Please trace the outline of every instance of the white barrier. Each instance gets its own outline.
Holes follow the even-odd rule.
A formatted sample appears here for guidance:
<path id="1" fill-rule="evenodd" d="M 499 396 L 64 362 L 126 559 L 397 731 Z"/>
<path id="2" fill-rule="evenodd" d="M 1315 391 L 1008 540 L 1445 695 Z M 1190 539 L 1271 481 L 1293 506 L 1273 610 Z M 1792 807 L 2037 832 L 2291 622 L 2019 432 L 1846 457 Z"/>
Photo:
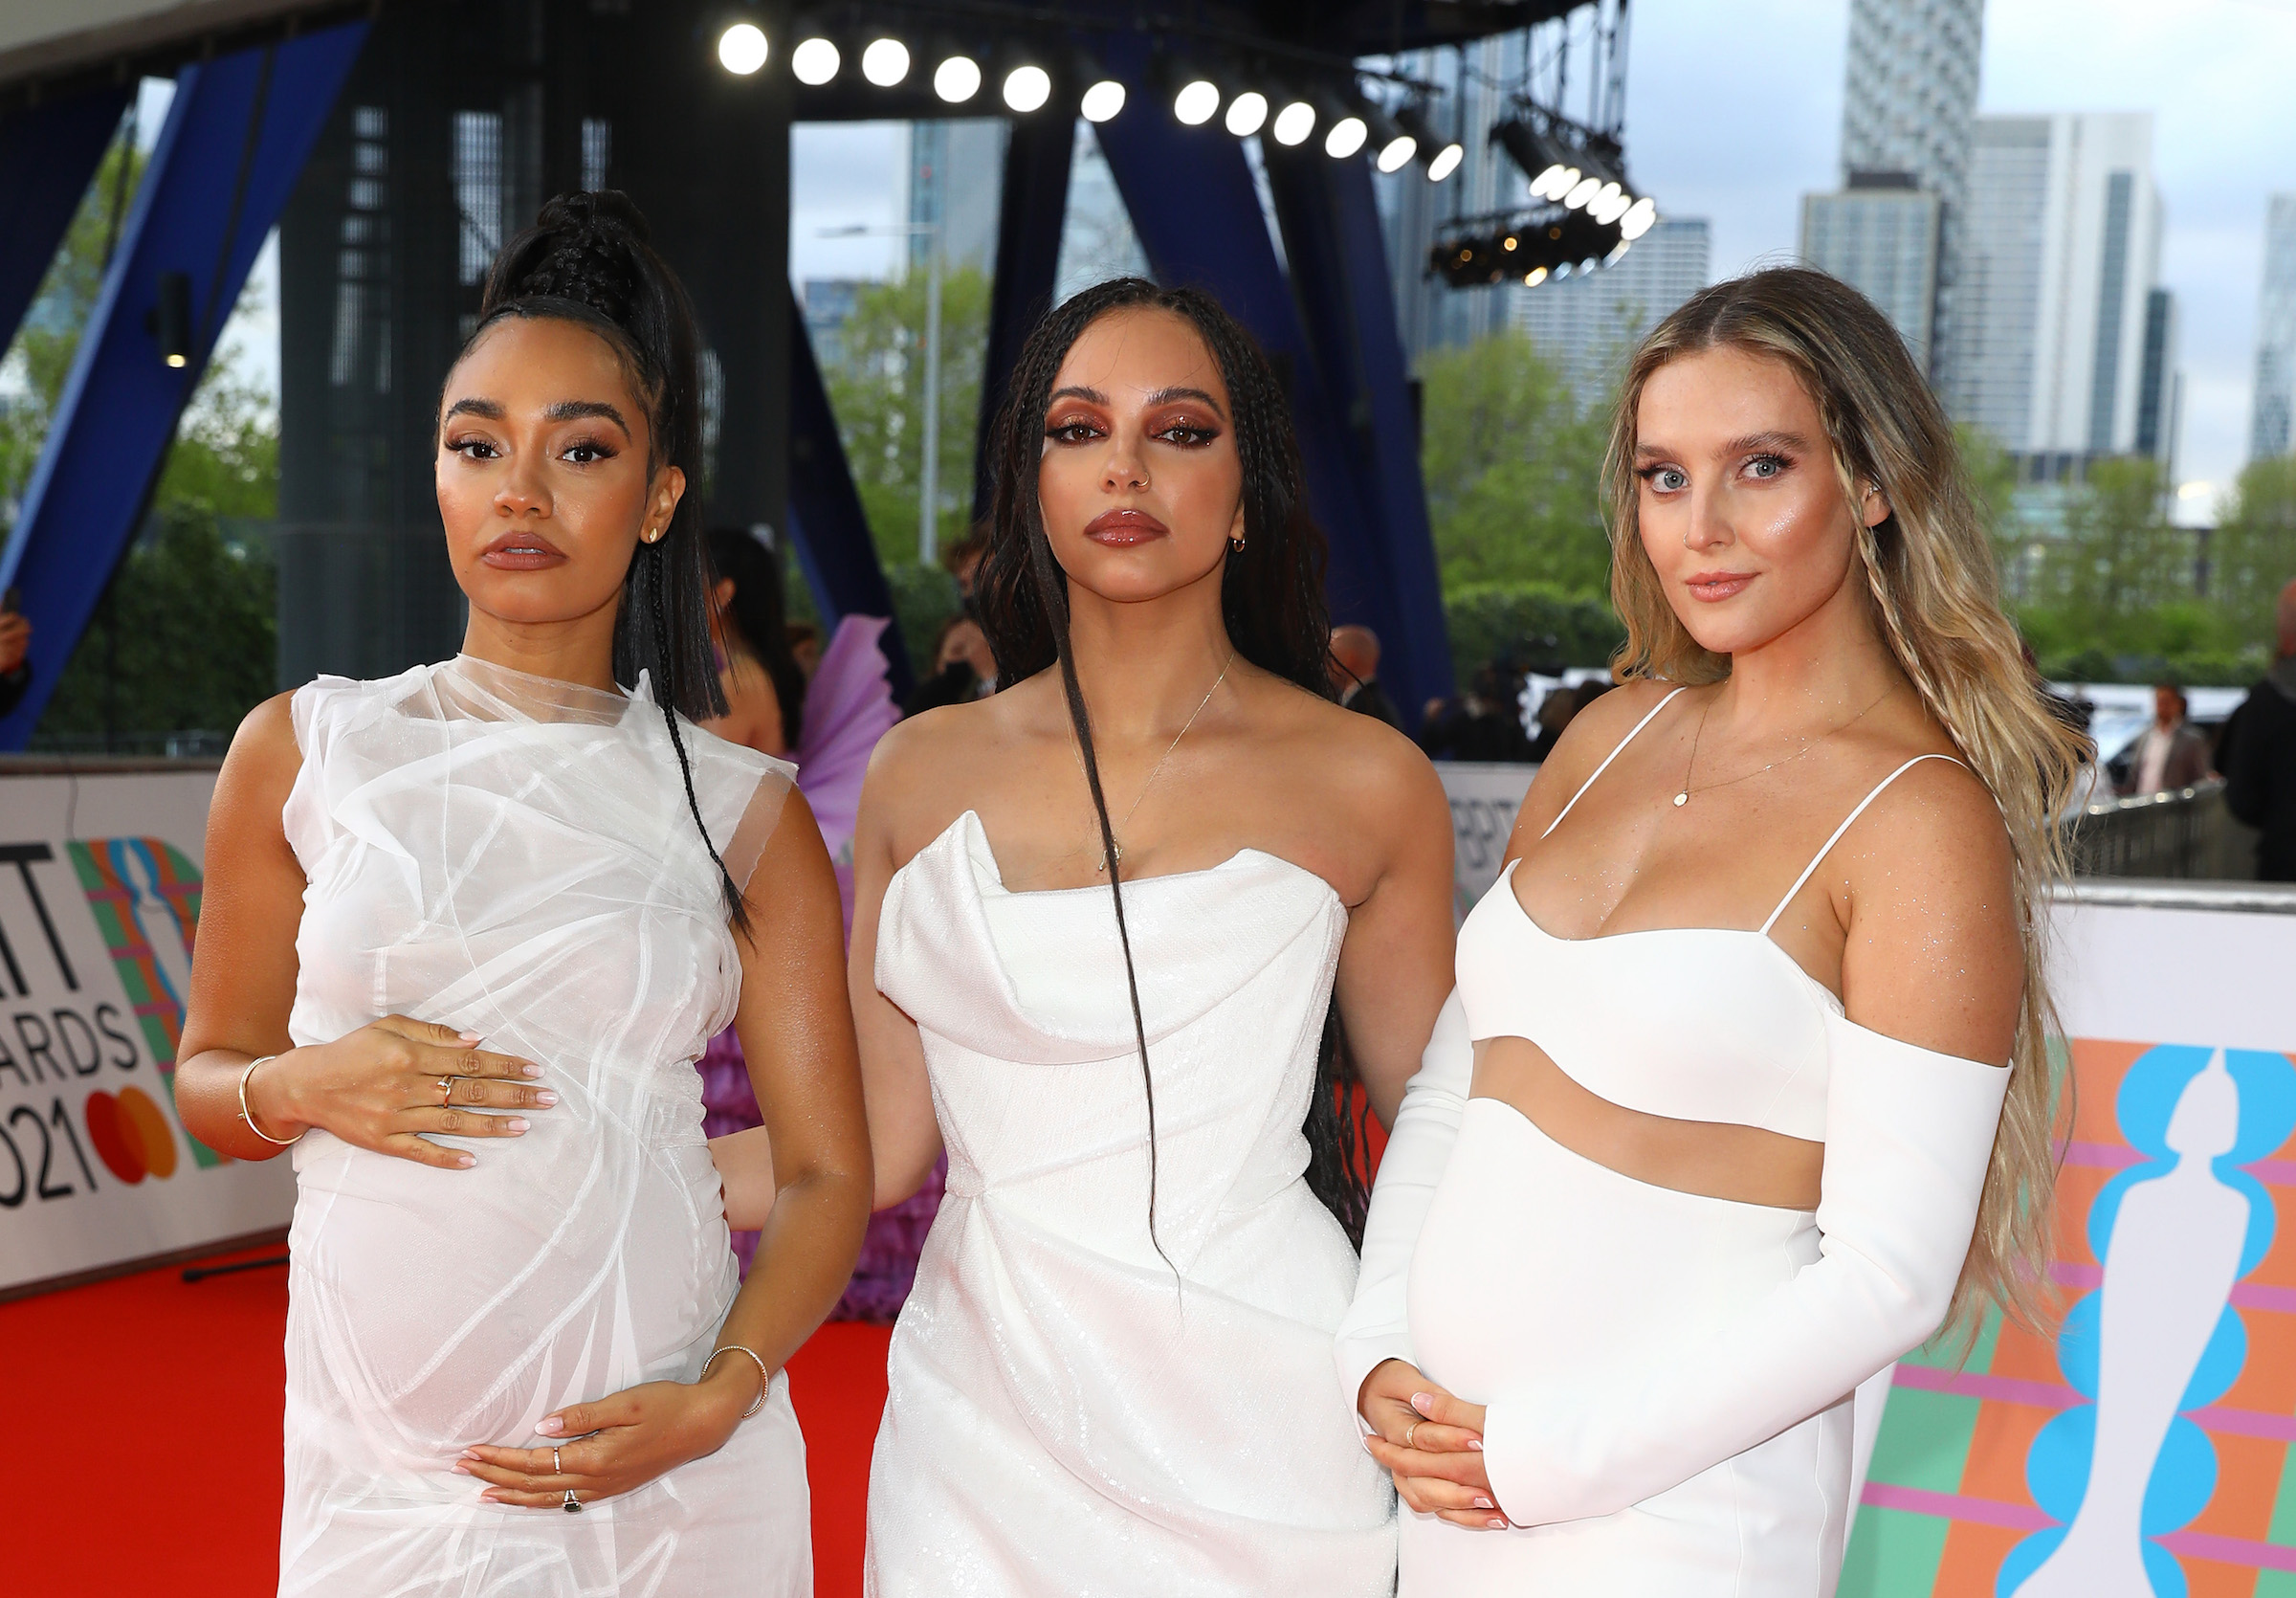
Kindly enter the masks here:
<path id="1" fill-rule="evenodd" d="M 205 821 L 215 777 L 212 764 L 107 765 L 74 770 L 31 760 L 0 765 L 0 1296 L 281 1229 L 291 1217 L 295 1187 L 287 1161 L 230 1161 L 187 1137 L 174 1112 L 172 1077 L 198 919 Z"/>

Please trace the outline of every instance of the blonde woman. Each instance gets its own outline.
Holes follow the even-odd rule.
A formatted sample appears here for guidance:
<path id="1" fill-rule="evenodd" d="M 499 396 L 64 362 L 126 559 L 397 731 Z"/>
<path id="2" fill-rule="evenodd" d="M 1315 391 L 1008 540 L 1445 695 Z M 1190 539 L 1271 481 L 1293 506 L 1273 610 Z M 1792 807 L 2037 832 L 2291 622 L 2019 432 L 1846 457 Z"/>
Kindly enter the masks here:
<path id="1" fill-rule="evenodd" d="M 1946 420 L 1888 321 L 1853 289 L 1808 270 L 1771 270 L 1710 288 L 1663 322 L 1631 364 L 1613 430 L 1614 601 L 1630 633 L 1619 663 L 1628 683 L 1575 719 L 1525 800 L 1502 877 L 1462 929 L 1456 992 L 1399 1119 L 1375 1193 L 1358 1298 L 1338 1342 L 1342 1387 L 1403 1498 L 1402 1594 L 1808 1595 L 1833 1591 L 1849 1506 L 1851 1390 L 1948 1322 L 1966 1326 L 1991 1304 L 2034 1317 L 2049 1227 L 2051 1098 L 2040 899 L 2058 861 L 2050 825 L 2080 753 L 2021 660 Z"/>

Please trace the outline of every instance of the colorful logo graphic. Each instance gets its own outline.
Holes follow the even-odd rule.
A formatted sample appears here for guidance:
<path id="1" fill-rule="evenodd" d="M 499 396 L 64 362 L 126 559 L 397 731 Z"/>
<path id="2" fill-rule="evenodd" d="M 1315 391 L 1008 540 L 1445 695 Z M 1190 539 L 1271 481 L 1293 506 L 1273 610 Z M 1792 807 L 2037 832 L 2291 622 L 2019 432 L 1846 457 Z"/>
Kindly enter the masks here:
<path id="1" fill-rule="evenodd" d="M 1989 1592 L 1997 1597 L 2286 1598 L 2296 1594 L 2296 1473 L 2287 1469 L 2296 1435 L 2296 1243 L 2280 1224 L 2282 1204 L 2296 1202 L 2296 1062 L 2275 1053 L 2076 1040 L 2077 1119 L 2061 1175 L 2058 1280 L 2067 1310 L 2053 1338 L 1989 1323 L 1966 1363 L 1928 1350 L 1898 1366 L 1840 1590 L 1863 1598 Z"/>
<path id="2" fill-rule="evenodd" d="M 154 1100 L 137 1087 L 127 1085 L 116 1096 L 99 1090 L 84 1100 L 83 1113 L 92 1144 L 114 1178 L 132 1187 L 148 1176 L 163 1180 L 172 1175 L 177 1165 L 176 1147 L 167 1121 Z"/>
<path id="3" fill-rule="evenodd" d="M 186 1009 L 203 881 L 196 868 L 174 847 L 156 837 L 74 840 L 68 844 L 69 854 L 172 1107 L 173 1070 Z M 144 1172 L 165 1178 L 174 1167 L 171 1153 L 163 1170 L 156 1155 L 132 1160 L 133 1178 L 106 1153 L 105 1162 L 122 1181 L 138 1181 Z M 187 1136 L 196 1165 L 206 1168 L 226 1163 L 226 1158 Z M 105 1114 L 91 1099 L 87 1113 L 91 1137 L 103 1148 L 96 1121 Z M 142 1125 L 124 1106 L 117 1111 L 119 1126 Z M 117 1145 L 124 1159 L 138 1141 L 124 1136 Z M 135 1092 L 135 1099 L 159 1113 L 146 1096 Z"/>

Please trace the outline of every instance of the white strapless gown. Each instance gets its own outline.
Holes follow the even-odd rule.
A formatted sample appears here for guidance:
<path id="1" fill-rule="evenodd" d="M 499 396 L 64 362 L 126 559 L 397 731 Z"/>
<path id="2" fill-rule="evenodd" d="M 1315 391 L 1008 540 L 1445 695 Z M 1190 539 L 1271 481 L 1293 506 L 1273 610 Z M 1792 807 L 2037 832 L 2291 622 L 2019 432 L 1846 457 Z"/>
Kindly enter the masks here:
<path id="1" fill-rule="evenodd" d="M 326 1042 L 394 1011 L 482 1033 L 488 1047 L 539 1060 L 562 1099 L 518 1140 L 441 1140 L 477 1153 L 474 1169 L 450 1171 L 366 1152 L 315 1129 L 296 1145 L 280 1592 L 298 1594 L 491 1598 L 810 1594 L 809 1516 L 803 1446 L 784 1380 L 721 1451 L 576 1515 L 482 1503 L 483 1482 L 451 1470 L 466 1445 L 540 1446 L 531 1428 L 551 1410 L 653 1380 L 696 1377 L 738 1286 L 693 1060 L 734 1012 L 740 973 L 714 867 L 700 844 L 661 716 L 645 692 L 630 699 L 461 659 L 370 684 L 320 678 L 292 701 L 302 766 L 282 819 L 309 882 L 298 939 L 298 985 L 289 1029 L 298 1045 Z M 744 877 L 787 790 L 787 767 L 688 726 L 695 788 L 712 832 Z"/>
<path id="2" fill-rule="evenodd" d="M 948 1157 L 948 1187 L 890 1347 L 890 1398 L 876 1444 L 869 1504 L 868 1591 L 879 1595 L 1388 1596 L 1396 1579 L 1393 1496 L 1331 1387 L 1332 1336 L 1348 1304 L 1358 1267 L 1340 1228 L 1305 1187 L 1304 1117 L 1347 913 L 1328 885 L 1295 865 L 1248 850 L 1215 869 L 1128 883 L 1125 898 L 1157 1094 L 1156 1250 L 1150 1236 L 1146 1103 L 1110 895 L 1104 887 L 1008 894 L 976 816 L 969 811 L 894 877 L 882 909 L 877 986 L 918 1023 Z"/>

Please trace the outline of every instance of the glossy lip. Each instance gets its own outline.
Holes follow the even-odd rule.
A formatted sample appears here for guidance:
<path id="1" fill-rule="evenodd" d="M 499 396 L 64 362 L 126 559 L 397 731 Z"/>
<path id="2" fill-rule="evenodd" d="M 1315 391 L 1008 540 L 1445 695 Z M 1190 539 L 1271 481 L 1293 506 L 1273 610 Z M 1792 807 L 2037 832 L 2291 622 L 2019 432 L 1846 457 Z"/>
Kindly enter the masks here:
<path id="1" fill-rule="evenodd" d="M 1726 600 L 1743 591 L 1755 579 L 1755 573 L 1720 571 L 1701 571 L 1686 580 L 1686 585 L 1692 597 L 1711 603 Z"/>
<path id="2" fill-rule="evenodd" d="M 1134 547 L 1169 535 L 1169 529 L 1156 518 L 1143 511 L 1127 507 L 1111 509 L 1094 518 L 1084 529 L 1085 535 L 1107 547 Z"/>
<path id="3" fill-rule="evenodd" d="M 533 530 L 516 530 L 502 533 L 480 552 L 480 562 L 497 570 L 538 570 L 563 564 L 567 558 L 549 539 Z"/>

